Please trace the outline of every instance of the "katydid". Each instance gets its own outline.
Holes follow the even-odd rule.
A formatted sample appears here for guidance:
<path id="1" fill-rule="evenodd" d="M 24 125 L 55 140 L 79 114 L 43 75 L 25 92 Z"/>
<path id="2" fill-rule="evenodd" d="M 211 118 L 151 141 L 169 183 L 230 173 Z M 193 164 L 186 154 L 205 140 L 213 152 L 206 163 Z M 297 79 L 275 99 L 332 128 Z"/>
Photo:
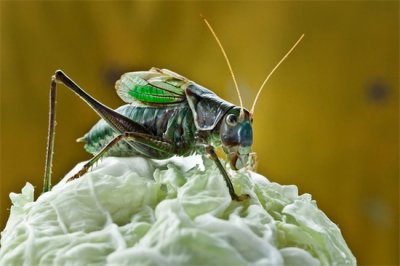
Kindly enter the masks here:
<path id="1" fill-rule="evenodd" d="M 119 96 L 126 104 L 114 110 L 101 103 L 87 93 L 81 88 L 61 70 L 57 70 L 51 80 L 48 142 L 43 192 L 49 191 L 51 187 L 51 172 L 55 131 L 55 115 L 56 87 L 57 83 L 62 84 L 73 91 L 98 113 L 101 119 L 88 133 L 77 140 L 85 143 L 85 149 L 95 156 L 88 161 L 78 173 L 68 179 L 70 181 L 84 175 L 102 156 L 142 156 L 155 159 L 165 159 L 174 156 L 187 156 L 193 154 L 208 154 L 216 164 L 227 185 L 232 200 L 240 201 L 250 197 L 246 194 L 240 195 L 236 194 L 228 174 L 215 152 L 215 148 L 221 146 L 229 161 L 232 169 L 237 170 L 247 166 L 251 166 L 254 161 L 254 154 L 251 150 L 253 139 L 253 132 L 252 127 L 254 108 L 259 95 L 266 82 L 274 71 L 301 40 L 302 36 L 269 74 L 260 88 L 250 111 L 244 108 L 242 102 L 236 80 L 227 56 L 218 38 L 208 22 L 204 19 L 219 45 L 229 67 L 240 101 L 240 107 L 218 97 L 215 93 L 188 79 L 167 69 L 152 68 L 148 71 L 131 72 L 123 74 L 116 84 L 116 91 Z"/>

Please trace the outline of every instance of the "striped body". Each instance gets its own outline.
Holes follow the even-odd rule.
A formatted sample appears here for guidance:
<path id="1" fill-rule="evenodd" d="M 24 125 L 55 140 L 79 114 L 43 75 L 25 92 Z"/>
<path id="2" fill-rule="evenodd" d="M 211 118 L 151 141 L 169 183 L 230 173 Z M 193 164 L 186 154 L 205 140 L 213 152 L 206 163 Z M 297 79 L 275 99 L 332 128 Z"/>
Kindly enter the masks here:
<path id="1" fill-rule="evenodd" d="M 176 152 L 173 154 L 158 150 L 150 149 L 144 145 L 136 143 L 133 141 L 121 141 L 109 150 L 106 156 L 127 156 L 140 155 L 152 158 L 159 159 L 169 158 L 174 155 L 186 156 L 194 152 L 195 147 L 194 142 L 194 133 L 196 130 L 193 120 L 193 115 L 187 103 L 175 105 L 169 105 L 160 107 L 156 106 L 139 106 L 132 104 L 124 105 L 115 110 L 117 112 L 148 129 L 151 135 L 159 137 L 176 145 Z M 92 154 L 96 154 L 108 143 L 119 134 L 113 129 L 110 126 L 105 120 L 101 119 L 90 130 L 84 137 L 78 140 L 85 142 L 85 150 Z"/>

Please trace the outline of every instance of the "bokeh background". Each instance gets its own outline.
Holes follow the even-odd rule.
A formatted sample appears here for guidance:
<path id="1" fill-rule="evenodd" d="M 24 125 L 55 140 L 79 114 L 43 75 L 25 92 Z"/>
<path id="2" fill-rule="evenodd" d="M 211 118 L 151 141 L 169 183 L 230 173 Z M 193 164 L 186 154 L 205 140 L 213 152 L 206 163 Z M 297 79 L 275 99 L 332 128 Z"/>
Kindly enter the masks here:
<path id="1" fill-rule="evenodd" d="M 254 149 L 258 154 L 259 164 L 258 171 L 273 181 L 283 184 L 297 184 L 301 193 L 311 193 L 321 209 L 340 227 L 347 242 L 361 265 L 379 265 L 399 263 L 399 60 L 399 1 L 345 1 L 202 2 L 54 1 L 1 1 L 1 230 L 5 225 L 10 205 L 9 192 L 19 192 L 26 181 L 36 185 L 37 194 L 41 190 L 48 122 L 48 95 L 50 78 L 56 69 L 62 69 L 84 88 L 102 102 L 115 108 L 122 104 L 114 90 L 114 83 L 123 72 L 145 70 L 153 66 L 171 69 L 213 90 L 227 100 L 238 103 L 228 69 L 217 44 L 198 14 L 205 15 L 218 33 L 230 58 L 241 88 L 245 104 L 249 108 L 259 87 L 266 76 L 302 33 L 306 35 L 302 43 L 277 71 L 266 86 L 255 112 L 255 138 Z M 95 113 L 70 91 L 62 87 L 58 92 L 57 125 L 53 182 L 57 181 L 78 162 L 91 158 L 74 139 L 83 135 L 98 119 Z"/>

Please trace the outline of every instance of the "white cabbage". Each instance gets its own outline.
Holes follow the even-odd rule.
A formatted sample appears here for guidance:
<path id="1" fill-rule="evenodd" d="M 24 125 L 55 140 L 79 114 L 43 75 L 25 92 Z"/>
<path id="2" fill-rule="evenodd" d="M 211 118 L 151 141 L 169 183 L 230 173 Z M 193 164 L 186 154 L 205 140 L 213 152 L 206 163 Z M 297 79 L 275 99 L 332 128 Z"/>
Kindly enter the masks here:
<path id="1" fill-rule="evenodd" d="M 309 194 L 299 195 L 296 185 L 282 186 L 250 171 L 242 170 L 237 172 L 229 170 L 236 192 L 249 194 L 251 199 L 241 202 L 232 201 L 224 181 L 218 170 L 209 159 L 194 156 L 163 161 L 148 160 L 139 157 L 129 158 L 106 158 L 95 168 L 79 179 L 66 183 L 62 181 L 49 192 L 42 195 L 34 202 L 34 187 L 27 183 L 20 194 L 10 193 L 13 204 L 8 222 L 1 236 L 0 265 L 205 265 L 356 265 L 356 260 L 347 246 L 338 228 L 317 206 Z M 70 172 L 69 177 L 79 169 L 81 163 Z"/>

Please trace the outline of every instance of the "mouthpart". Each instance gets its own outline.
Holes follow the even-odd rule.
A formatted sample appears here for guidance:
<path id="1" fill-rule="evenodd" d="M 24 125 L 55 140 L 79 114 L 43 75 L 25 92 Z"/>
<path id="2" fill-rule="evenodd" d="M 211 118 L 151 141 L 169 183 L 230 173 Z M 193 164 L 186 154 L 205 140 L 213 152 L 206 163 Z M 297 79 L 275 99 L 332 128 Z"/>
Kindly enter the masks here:
<path id="1" fill-rule="evenodd" d="M 232 169 L 237 170 L 238 170 L 247 166 L 249 161 L 249 155 L 251 152 L 251 146 L 233 146 L 226 148 L 226 152 L 231 165 Z"/>

